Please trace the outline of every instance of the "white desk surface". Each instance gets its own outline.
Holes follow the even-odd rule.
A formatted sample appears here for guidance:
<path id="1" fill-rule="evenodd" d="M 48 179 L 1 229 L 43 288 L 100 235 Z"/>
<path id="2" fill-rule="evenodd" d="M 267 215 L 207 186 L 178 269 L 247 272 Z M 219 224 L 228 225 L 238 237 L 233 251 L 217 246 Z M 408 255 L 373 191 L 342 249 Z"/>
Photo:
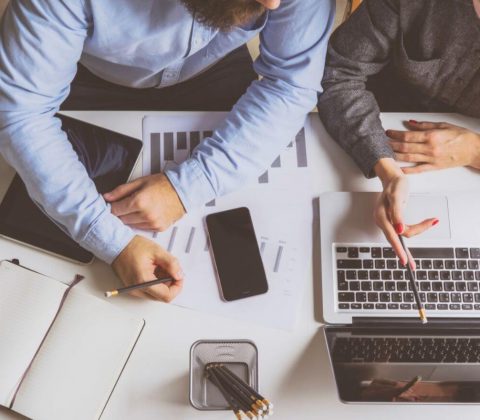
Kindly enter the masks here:
<path id="1" fill-rule="evenodd" d="M 110 302 L 146 319 L 147 325 L 139 343 L 120 380 L 104 415 L 105 420 L 192 419 L 225 420 L 235 418 L 231 412 L 200 412 L 189 405 L 189 347 L 198 339 L 251 339 L 259 348 L 259 370 L 260 390 L 276 404 L 274 418 L 281 420 L 332 419 L 423 419 L 431 416 L 438 420 L 464 416 L 479 418 L 477 406 L 344 405 L 338 399 L 323 337 L 319 328 L 321 324 L 321 301 L 318 236 L 315 222 L 313 261 L 297 326 L 293 332 L 288 332 L 252 326 L 236 321 L 189 310 L 172 305 L 121 297 Z M 310 160 L 315 162 L 313 170 L 315 196 L 327 191 L 377 191 L 380 185 L 378 180 L 366 180 L 347 156 L 326 134 L 316 115 L 312 114 L 311 118 L 318 140 L 310 144 Z M 109 266 L 96 260 L 91 266 L 79 266 L 0 238 L 0 259 L 19 258 L 22 263 L 57 278 L 71 278 L 74 273 L 82 273 L 87 277 L 78 287 L 97 295 L 119 284 Z M 418 175 L 411 182 L 411 192 L 480 189 L 480 175 L 468 169 L 455 169 Z M 145 112 L 68 112 L 71 116 L 141 139 L 141 120 Z M 403 121 L 408 119 L 440 121 L 444 120 L 473 127 L 480 131 L 480 122 L 455 115 L 413 114 L 384 114 L 383 119 L 386 128 L 400 128 Z M 14 172 L 1 160 L 0 165 L 0 197 L 2 197 Z M 0 409 L 0 419 L 17 419 L 21 417 Z"/>

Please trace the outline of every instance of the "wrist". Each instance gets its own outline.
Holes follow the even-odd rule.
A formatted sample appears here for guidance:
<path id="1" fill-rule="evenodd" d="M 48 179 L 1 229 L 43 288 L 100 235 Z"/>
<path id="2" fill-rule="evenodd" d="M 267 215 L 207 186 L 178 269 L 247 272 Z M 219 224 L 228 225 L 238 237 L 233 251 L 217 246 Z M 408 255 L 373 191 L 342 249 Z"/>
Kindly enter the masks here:
<path id="1" fill-rule="evenodd" d="M 393 179 L 398 178 L 404 176 L 403 172 L 395 160 L 391 158 L 383 158 L 378 160 L 374 167 L 375 173 L 381 181 L 383 185 L 387 184 L 389 182 Z"/>
<path id="2" fill-rule="evenodd" d="M 475 133 L 474 142 L 474 151 L 472 161 L 470 166 L 476 169 L 480 169 L 480 134 Z"/>

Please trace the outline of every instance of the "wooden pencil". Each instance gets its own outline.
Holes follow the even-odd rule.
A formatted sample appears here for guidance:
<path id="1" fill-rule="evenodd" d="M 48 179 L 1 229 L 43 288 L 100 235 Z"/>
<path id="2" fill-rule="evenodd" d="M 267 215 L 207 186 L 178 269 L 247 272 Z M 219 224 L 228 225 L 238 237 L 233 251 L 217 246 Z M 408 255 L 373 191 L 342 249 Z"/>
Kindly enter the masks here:
<path id="1" fill-rule="evenodd" d="M 108 298 L 113 297 L 123 293 L 127 293 L 134 290 L 142 289 L 150 287 L 158 284 L 165 283 L 172 281 L 176 281 L 172 278 L 169 277 L 165 278 L 157 279 L 137 284 L 121 288 L 110 291 L 107 291 L 103 294 Z"/>

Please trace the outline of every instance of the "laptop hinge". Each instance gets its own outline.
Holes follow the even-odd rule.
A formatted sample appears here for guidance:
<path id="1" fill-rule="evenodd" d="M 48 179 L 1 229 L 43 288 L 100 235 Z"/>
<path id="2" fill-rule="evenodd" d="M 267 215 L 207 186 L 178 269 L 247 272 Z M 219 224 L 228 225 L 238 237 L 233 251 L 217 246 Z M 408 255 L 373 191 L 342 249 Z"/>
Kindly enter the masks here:
<path id="1" fill-rule="evenodd" d="M 422 324 L 418 318 L 410 318 L 400 317 L 396 318 L 388 317 L 352 317 L 352 327 L 366 327 L 370 328 L 374 327 L 381 328 L 391 327 L 404 328 L 421 328 L 425 329 L 450 327 L 462 329 L 463 328 L 480 328 L 480 318 L 429 318 L 427 324 Z"/>

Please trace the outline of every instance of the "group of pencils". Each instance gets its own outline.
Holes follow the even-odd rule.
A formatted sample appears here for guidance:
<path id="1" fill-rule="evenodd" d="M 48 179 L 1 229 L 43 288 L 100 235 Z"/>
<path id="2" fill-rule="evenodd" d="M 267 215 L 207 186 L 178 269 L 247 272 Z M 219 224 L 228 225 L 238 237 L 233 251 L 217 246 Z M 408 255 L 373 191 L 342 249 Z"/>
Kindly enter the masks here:
<path id="1" fill-rule="evenodd" d="M 208 363 L 205 368 L 206 377 L 217 387 L 225 399 L 230 408 L 234 413 L 238 420 L 242 420 L 245 416 L 250 419 L 264 419 L 273 414 L 273 404 L 266 399 L 223 364 L 219 363 Z"/>

